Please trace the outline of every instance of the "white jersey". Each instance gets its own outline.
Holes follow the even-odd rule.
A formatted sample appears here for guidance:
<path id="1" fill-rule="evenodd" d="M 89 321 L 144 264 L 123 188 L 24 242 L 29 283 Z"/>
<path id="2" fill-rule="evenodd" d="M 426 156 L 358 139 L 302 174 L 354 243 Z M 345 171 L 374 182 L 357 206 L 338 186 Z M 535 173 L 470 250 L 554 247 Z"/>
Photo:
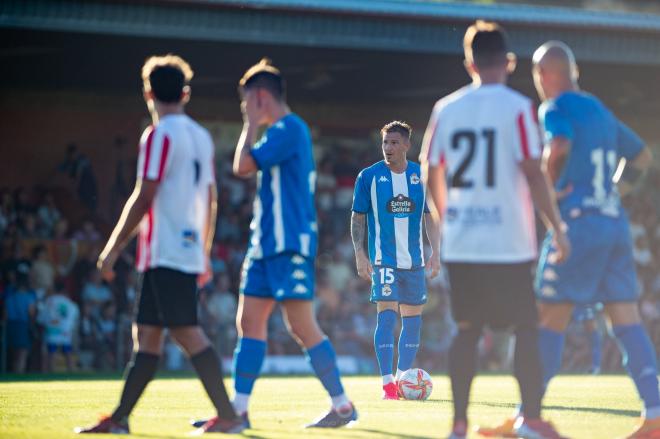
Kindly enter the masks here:
<path id="1" fill-rule="evenodd" d="M 43 310 L 44 314 L 43 318 L 45 329 L 45 340 L 47 344 L 64 345 L 71 345 L 73 340 L 73 335 L 76 329 L 79 315 L 78 306 L 66 296 L 59 294 L 55 294 L 47 297 L 45 301 Z"/>
<path id="2" fill-rule="evenodd" d="M 519 164 L 522 160 L 539 157 L 541 153 L 540 136 L 532 101 L 504 85 L 466 86 L 439 101 L 434 107 L 425 140 L 427 158 L 431 165 L 444 164 L 447 176 L 447 200 L 442 233 L 442 256 L 444 261 L 476 263 L 513 263 L 529 261 L 535 258 L 537 250 L 534 209 L 528 184 Z"/>
<path id="3" fill-rule="evenodd" d="M 138 271 L 159 267 L 169 268 L 188 273 L 201 273 L 205 270 L 204 231 L 208 213 L 209 185 L 215 184 L 214 165 L 214 146 L 210 135 L 206 129 L 184 114 L 163 116 L 157 126 L 146 128 L 141 139 L 137 173 L 138 178 L 160 182 L 151 208 L 140 222 L 136 263 Z"/>

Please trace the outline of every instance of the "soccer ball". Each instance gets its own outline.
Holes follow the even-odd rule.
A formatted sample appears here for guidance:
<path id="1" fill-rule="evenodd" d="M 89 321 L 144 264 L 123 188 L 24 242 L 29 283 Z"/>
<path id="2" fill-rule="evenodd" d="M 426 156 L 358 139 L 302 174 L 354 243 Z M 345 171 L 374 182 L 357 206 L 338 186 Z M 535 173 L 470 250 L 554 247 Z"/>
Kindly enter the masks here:
<path id="1" fill-rule="evenodd" d="M 426 371 L 417 368 L 413 368 L 402 374 L 398 382 L 400 394 L 407 400 L 426 400 L 431 394 L 433 386 L 430 375 Z"/>

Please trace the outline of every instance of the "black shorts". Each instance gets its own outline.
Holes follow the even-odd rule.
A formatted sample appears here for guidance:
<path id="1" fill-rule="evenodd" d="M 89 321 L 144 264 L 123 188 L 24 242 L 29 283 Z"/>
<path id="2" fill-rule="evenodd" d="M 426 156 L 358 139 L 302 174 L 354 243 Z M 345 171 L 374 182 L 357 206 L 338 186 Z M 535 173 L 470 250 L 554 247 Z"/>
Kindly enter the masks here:
<path id="1" fill-rule="evenodd" d="M 453 315 L 456 322 L 469 322 L 473 326 L 489 325 L 493 328 L 520 327 L 538 327 L 538 315 L 533 287 L 532 262 L 511 264 L 451 263 L 446 264 L 449 273 L 451 302 Z"/>
<path id="2" fill-rule="evenodd" d="M 197 274 L 191 274 L 167 268 L 158 267 L 150 269 L 143 273 L 138 296 L 135 322 L 140 324 L 164 327 L 191 326 L 197 326 Z"/>

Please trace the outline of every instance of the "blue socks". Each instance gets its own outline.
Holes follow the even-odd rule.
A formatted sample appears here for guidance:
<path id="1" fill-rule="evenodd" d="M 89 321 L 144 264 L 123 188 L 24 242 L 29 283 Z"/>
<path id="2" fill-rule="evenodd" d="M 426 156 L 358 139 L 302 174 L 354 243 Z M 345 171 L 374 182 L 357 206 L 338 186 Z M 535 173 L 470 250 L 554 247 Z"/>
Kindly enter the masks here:
<path id="1" fill-rule="evenodd" d="M 660 394 L 657 375 L 658 369 L 656 357 L 653 345 L 641 323 L 632 325 L 613 326 L 613 332 L 619 342 L 623 357 L 623 363 L 634 382 L 646 409 L 656 408 L 660 407 Z"/>
<path id="2" fill-rule="evenodd" d="M 331 397 L 343 395 L 344 390 L 340 380 L 340 375 L 337 365 L 335 352 L 331 344 L 328 339 L 324 339 L 322 342 L 306 350 L 306 356 L 315 373 Z"/>
<path id="3" fill-rule="evenodd" d="M 388 309 L 380 312 L 377 316 L 377 324 L 374 336 L 374 347 L 380 370 L 381 376 L 387 376 L 392 375 L 394 348 L 394 330 L 397 318 L 397 313 L 393 310 Z"/>
<path id="4" fill-rule="evenodd" d="M 266 353 L 267 345 L 266 341 L 249 338 L 239 338 L 234 354 L 233 365 L 233 370 L 234 386 L 236 393 L 247 394 L 251 394 L 254 384 L 260 373 Z"/>
<path id="5" fill-rule="evenodd" d="M 422 320 L 421 314 L 416 316 L 402 317 L 402 327 L 398 343 L 398 370 L 405 371 L 411 368 L 420 344 L 420 336 Z"/>
<path id="6" fill-rule="evenodd" d="M 565 336 L 563 332 L 558 332 L 545 328 L 539 328 L 539 350 L 541 359 L 541 363 L 543 371 L 543 379 L 544 391 L 552 377 L 554 377 L 561 369 L 562 358 Z"/>

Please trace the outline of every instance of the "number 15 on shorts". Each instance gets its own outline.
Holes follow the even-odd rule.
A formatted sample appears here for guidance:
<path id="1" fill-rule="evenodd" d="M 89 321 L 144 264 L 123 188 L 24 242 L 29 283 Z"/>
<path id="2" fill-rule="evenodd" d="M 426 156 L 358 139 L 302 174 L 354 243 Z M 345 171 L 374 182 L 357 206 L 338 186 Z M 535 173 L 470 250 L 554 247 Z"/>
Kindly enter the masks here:
<path id="1" fill-rule="evenodd" d="M 395 278 L 394 277 L 394 273 L 393 268 L 379 268 L 380 280 L 380 284 L 390 284 L 394 283 Z"/>

